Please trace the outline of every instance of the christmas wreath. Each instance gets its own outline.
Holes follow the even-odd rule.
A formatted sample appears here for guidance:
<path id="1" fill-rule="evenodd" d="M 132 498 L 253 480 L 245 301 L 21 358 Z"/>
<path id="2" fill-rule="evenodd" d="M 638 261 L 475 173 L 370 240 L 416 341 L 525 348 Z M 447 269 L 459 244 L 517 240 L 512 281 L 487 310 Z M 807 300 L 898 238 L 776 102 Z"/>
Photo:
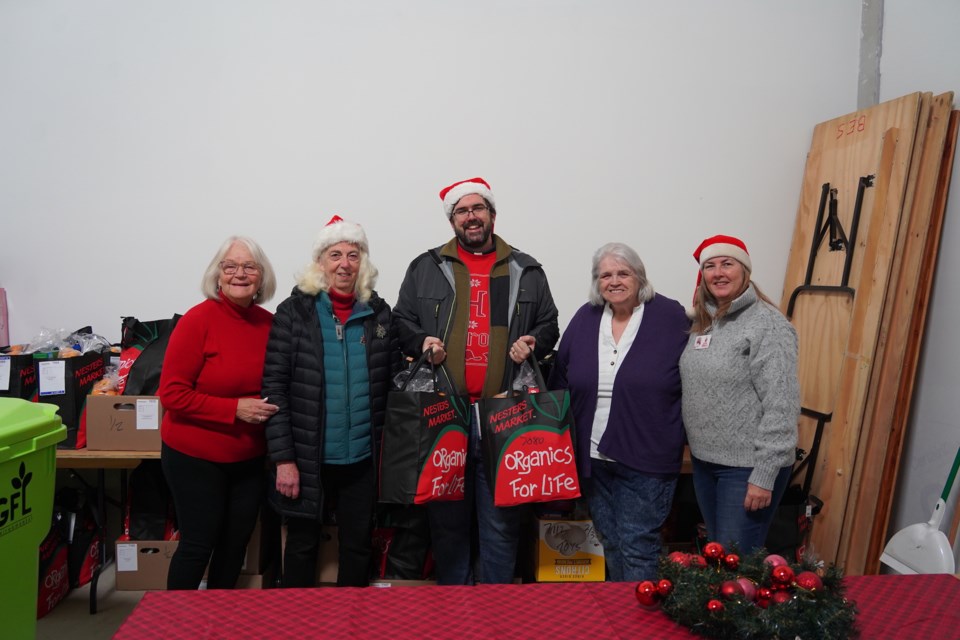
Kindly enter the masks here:
<path id="1" fill-rule="evenodd" d="M 841 571 L 834 566 L 824 567 L 822 563 L 806 558 L 799 563 L 791 564 L 781 556 L 760 551 L 743 558 L 714 541 L 703 546 L 702 554 L 675 552 L 660 558 L 658 581 L 643 581 L 636 586 L 636 596 L 641 605 L 648 608 L 660 607 L 666 615 L 698 634 L 717 638 L 802 640 L 823 639 L 845 639 L 851 636 L 857 611 L 854 603 L 845 599 Z"/>

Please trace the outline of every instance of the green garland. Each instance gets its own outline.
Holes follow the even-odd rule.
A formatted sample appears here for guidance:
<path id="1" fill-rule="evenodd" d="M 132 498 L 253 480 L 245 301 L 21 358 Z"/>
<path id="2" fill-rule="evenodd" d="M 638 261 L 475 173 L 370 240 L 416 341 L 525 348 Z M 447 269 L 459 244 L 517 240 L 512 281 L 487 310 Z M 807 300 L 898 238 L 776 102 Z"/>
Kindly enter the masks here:
<path id="1" fill-rule="evenodd" d="M 672 590 L 661 602 L 662 610 L 671 618 L 698 634 L 715 638 L 802 640 L 824 639 L 839 640 L 848 638 L 853 632 L 854 619 L 857 611 L 854 603 L 845 599 L 841 571 L 833 565 L 826 568 L 811 559 L 789 564 L 795 575 L 805 571 L 815 572 L 822 580 L 822 589 L 806 590 L 793 583 L 785 589 L 791 597 L 784 603 L 771 602 L 764 608 L 742 596 L 725 599 L 720 592 L 720 585 L 725 581 L 747 578 L 759 587 L 771 588 L 773 566 L 764 562 L 768 552 L 762 550 L 740 559 L 738 568 L 731 570 L 722 560 L 707 561 L 707 567 L 684 566 L 665 556 L 659 559 L 659 578 L 672 582 Z M 708 602 L 718 599 L 724 606 L 719 610 L 709 610 Z"/>

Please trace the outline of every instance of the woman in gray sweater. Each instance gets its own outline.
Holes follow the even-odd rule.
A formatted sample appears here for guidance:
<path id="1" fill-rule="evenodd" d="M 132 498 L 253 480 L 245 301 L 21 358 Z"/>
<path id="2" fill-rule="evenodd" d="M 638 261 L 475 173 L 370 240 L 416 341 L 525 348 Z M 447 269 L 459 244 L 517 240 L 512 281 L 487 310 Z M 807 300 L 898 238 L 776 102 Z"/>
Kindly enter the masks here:
<path id="1" fill-rule="evenodd" d="M 798 344 L 796 330 L 750 279 L 752 265 L 745 244 L 735 237 L 718 235 L 704 240 L 693 254 L 700 267 L 693 311 L 693 327 L 679 364 L 682 381 L 682 415 L 693 459 L 693 477 L 698 502 L 711 540 L 726 544 L 735 543 L 742 554 L 763 546 L 773 516 L 789 480 L 790 471 L 794 461 L 800 405 L 797 372 Z"/>

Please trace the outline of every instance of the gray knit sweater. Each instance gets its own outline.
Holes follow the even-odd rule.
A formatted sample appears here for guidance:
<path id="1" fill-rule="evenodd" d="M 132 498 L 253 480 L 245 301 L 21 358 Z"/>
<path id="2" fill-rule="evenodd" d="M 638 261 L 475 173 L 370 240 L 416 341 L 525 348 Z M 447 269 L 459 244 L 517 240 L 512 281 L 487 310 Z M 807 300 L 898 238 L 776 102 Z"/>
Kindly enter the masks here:
<path id="1" fill-rule="evenodd" d="M 696 334 L 691 334 L 680 360 L 682 383 L 682 415 L 692 455 L 701 460 L 722 465 L 753 468 L 748 482 L 768 490 L 773 488 L 775 478 L 780 469 L 794 463 L 800 405 L 797 373 L 798 343 L 796 331 L 781 313 L 758 298 L 752 284 L 731 305 L 729 311 L 720 321 L 702 333 L 710 338 L 707 348 L 695 348 Z M 712 315 L 716 309 L 708 307 Z"/>

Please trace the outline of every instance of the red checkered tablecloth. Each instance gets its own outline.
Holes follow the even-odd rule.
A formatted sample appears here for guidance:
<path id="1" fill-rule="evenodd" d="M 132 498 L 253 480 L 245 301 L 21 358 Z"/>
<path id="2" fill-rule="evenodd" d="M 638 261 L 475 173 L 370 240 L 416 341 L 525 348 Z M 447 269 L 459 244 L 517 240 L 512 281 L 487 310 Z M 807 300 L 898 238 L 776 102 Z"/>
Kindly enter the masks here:
<path id="1" fill-rule="evenodd" d="M 413 637 L 428 640 L 488 638 L 643 638 L 651 640 L 698 637 L 657 611 L 645 611 L 636 604 L 633 583 L 569 583 L 521 585 L 481 585 L 474 587 L 319 588 L 315 589 L 149 592 L 114 636 L 119 639 L 322 638 L 378 638 Z M 932 576 L 875 576 L 846 578 L 847 597 L 856 602 L 860 612 L 857 621 L 861 639 L 960 638 L 960 617 L 953 608 L 960 599 L 960 582 L 951 575 Z"/>

